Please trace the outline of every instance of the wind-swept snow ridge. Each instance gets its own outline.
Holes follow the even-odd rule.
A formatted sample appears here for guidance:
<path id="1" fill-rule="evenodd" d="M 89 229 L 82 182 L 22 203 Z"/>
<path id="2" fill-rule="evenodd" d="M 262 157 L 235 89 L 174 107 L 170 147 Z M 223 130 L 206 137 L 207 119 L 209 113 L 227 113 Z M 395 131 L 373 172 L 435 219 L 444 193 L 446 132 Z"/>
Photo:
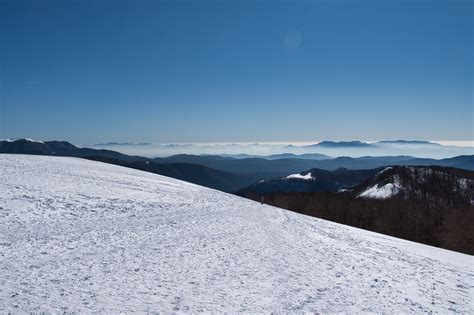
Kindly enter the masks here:
<path id="1" fill-rule="evenodd" d="M 73 158 L 40 156 L 0 155 L 0 310 L 4 312 L 38 311 L 57 312 L 82 312 L 157 311 L 168 312 L 229 311 L 255 312 L 268 311 L 354 312 L 360 311 L 384 313 L 403 312 L 473 312 L 473 277 L 472 256 L 456 253 L 357 229 L 267 206 L 231 195 L 157 175 L 107 164 Z"/>

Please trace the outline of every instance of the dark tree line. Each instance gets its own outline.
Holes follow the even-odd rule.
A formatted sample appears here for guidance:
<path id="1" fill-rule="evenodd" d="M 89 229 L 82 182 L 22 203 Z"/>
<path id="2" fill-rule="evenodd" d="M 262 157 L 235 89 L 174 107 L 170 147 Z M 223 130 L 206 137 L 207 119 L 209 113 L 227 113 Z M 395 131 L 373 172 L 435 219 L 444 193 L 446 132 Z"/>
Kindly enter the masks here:
<path id="1" fill-rule="evenodd" d="M 474 255 L 474 206 L 469 203 L 457 204 L 450 199 L 447 192 L 448 200 L 441 198 L 429 198 L 421 200 L 410 200 L 398 197 L 383 200 L 356 198 L 351 194 L 322 192 L 316 193 L 302 193 L 292 192 L 265 194 L 264 199 L 265 203 L 304 214 L 401 238 L 443 248 Z M 249 192 L 245 197 L 261 202 L 261 196 L 253 192 Z"/>

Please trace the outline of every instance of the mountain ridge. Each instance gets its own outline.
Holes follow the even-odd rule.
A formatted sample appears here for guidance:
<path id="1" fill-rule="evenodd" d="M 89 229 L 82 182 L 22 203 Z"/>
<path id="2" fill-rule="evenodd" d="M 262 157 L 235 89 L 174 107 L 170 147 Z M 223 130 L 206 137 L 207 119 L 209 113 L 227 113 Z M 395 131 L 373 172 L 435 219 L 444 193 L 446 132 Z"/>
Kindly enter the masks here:
<path id="1" fill-rule="evenodd" d="M 9 140 L 11 141 L 0 141 L 0 153 L 15 153 L 49 155 L 71 156 L 87 158 L 96 157 L 102 157 L 103 161 L 123 165 L 127 164 L 131 167 L 150 170 L 184 180 L 205 185 L 212 188 L 223 190 L 227 192 L 234 192 L 251 184 L 264 180 L 269 180 L 276 177 L 281 177 L 311 169 L 319 169 L 332 171 L 342 167 L 350 169 L 368 170 L 389 165 L 439 165 L 474 170 L 474 155 L 469 155 L 439 160 L 431 159 L 420 159 L 407 156 L 365 156 L 357 158 L 348 157 L 326 158 L 322 159 L 286 157 L 291 155 L 279 155 L 283 158 L 270 159 L 259 157 L 236 158 L 216 155 L 200 155 L 184 154 L 152 159 L 140 156 L 132 156 L 111 150 L 86 148 L 80 148 L 64 141 Z M 189 164 L 194 164 L 193 170 L 187 174 L 177 169 L 180 165 L 155 167 L 150 167 L 146 162 L 157 164 L 184 163 L 189 171 Z"/>
<path id="2" fill-rule="evenodd" d="M 254 179 L 241 175 L 214 169 L 201 165 L 188 163 L 161 163 L 145 157 L 127 155 L 115 151 L 103 149 L 79 148 L 66 141 L 31 141 L 24 139 L 13 141 L 0 141 L 0 153 L 63 156 L 79 157 L 143 170 L 172 177 L 228 192 L 234 191 L 243 185 L 247 185 L 254 181 Z"/>

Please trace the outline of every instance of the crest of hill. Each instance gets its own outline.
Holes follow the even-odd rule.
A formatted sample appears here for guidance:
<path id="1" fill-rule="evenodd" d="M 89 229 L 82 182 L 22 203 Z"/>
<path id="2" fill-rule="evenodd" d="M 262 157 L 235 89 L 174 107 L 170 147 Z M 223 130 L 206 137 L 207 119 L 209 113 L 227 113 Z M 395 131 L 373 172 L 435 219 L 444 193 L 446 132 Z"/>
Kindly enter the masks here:
<path id="1" fill-rule="evenodd" d="M 61 312 L 65 310 L 83 313 L 125 310 L 139 312 L 297 312 L 440 312 L 472 312 L 472 260 L 471 256 L 406 241 L 294 213 L 167 177 L 113 165 L 78 158 L 0 154 L 0 214 L 0 244 L 3 256 L 0 262 L 0 307 L 7 312 Z"/>

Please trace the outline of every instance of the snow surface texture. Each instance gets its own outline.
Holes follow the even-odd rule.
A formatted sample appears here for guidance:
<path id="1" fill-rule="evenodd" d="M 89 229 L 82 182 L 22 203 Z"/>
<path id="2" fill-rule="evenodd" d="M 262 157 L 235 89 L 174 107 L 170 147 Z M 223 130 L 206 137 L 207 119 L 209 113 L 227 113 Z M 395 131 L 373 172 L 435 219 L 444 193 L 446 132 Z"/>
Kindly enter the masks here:
<path id="1" fill-rule="evenodd" d="M 473 312 L 473 257 L 402 240 L 301 215 L 195 185 L 153 174 L 82 159 L 40 156 L 0 155 L 0 310 L 5 311 L 92 312 L 144 311 L 183 312 L 208 311 L 233 311 L 256 312 L 262 311 L 377 312 Z"/>
<path id="2" fill-rule="evenodd" d="M 308 174 L 303 175 L 299 173 L 293 174 L 288 175 L 286 178 L 289 179 L 298 179 L 307 180 L 311 180 L 313 179 L 311 173 L 312 172 L 306 173 Z"/>

